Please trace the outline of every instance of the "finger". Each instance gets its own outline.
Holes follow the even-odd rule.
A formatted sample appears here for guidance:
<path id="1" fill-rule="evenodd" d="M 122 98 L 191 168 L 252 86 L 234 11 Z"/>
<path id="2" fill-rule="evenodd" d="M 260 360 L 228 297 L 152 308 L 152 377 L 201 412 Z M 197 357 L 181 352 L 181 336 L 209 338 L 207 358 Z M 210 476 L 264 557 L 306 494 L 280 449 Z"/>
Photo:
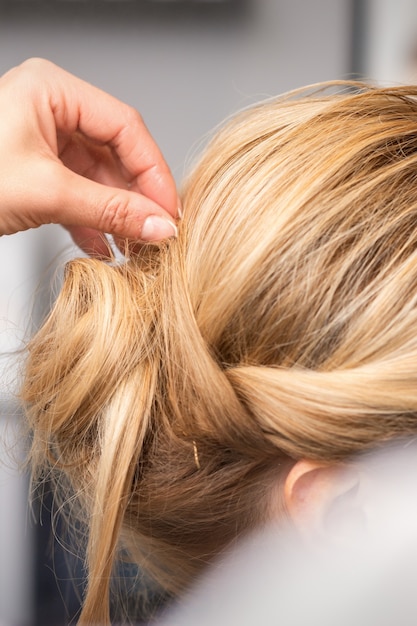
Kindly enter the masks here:
<path id="1" fill-rule="evenodd" d="M 99 89 L 53 66 L 51 73 L 54 79 L 50 87 L 50 98 L 49 103 L 57 125 L 60 130 L 70 134 L 78 130 L 96 141 L 112 146 L 125 169 L 138 190 L 166 210 L 172 216 L 176 217 L 178 205 L 176 186 L 169 168 L 158 147 L 150 134 L 138 112 Z"/>
<path id="2" fill-rule="evenodd" d="M 144 196 L 133 192 L 103 185 L 78 175 L 61 165 L 55 164 L 50 170 L 55 184 L 50 186 L 50 194 L 46 197 L 43 211 L 47 213 L 44 217 L 44 221 L 50 221 L 67 226 L 75 225 L 105 233 L 110 233 L 122 238 L 145 241 L 157 241 L 176 236 L 177 228 L 172 216 L 161 208 L 158 204 Z"/>
<path id="3" fill-rule="evenodd" d="M 107 146 L 100 146 L 92 144 L 84 137 L 78 133 L 76 133 L 70 137 L 67 137 L 64 143 L 61 139 L 60 144 L 59 158 L 66 166 L 76 173 L 96 181 L 113 187 L 128 188 L 128 182 L 121 172 L 120 165 L 114 157 L 112 150 Z"/>

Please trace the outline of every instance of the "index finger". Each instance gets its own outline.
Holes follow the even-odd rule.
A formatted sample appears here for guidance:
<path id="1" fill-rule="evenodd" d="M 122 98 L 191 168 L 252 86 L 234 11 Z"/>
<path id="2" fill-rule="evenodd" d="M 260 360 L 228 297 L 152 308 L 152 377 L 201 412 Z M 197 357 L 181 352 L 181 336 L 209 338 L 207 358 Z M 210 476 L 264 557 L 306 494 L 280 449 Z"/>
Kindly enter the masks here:
<path id="1" fill-rule="evenodd" d="M 49 62 L 44 61 L 49 67 L 49 104 L 58 129 L 69 134 L 79 130 L 90 139 L 111 146 L 117 155 L 132 187 L 158 204 L 176 218 L 178 211 L 178 198 L 174 179 L 162 154 L 148 130 L 139 113 L 133 108 L 87 82 L 81 80 Z M 42 73 L 45 79 L 44 67 Z"/>

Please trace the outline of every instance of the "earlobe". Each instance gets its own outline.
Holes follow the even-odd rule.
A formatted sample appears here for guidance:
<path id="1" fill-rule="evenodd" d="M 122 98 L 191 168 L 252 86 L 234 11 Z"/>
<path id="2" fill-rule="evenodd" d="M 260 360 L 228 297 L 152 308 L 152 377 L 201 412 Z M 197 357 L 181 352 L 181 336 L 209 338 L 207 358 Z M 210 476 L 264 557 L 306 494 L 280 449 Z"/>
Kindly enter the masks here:
<path id="1" fill-rule="evenodd" d="M 345 541 L 352 533 L 363 532 L 365 525 L 365 516 L 358 495 L 360 483 L 360 471 L 352 465 L 328 464 L 303 459 L 297 462 L 290 471 L 285 482 L 284 493 L 285 503 L 291 519 L 298 532 L 309 541 Z"/>

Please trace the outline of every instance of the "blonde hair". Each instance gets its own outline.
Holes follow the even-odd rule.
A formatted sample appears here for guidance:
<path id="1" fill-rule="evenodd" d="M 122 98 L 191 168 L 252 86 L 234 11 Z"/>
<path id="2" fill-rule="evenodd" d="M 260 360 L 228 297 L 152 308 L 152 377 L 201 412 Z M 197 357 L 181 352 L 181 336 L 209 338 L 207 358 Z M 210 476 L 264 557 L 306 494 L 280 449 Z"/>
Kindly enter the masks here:
<path id="1" fill-rule="evenodd" d="M 283 479 L 294 460 L 305 457 L 335 462 L 393 439 L 417 433 L 417 88 L 380 89 L 351 84 L 342 94 L 308 93 L 266 102 L 236 116 L 216 135 L 186 183 L 183 194 L 184 216 L 178 239 L 157 247 L 146 247 L 122 266 L 112 266 L 87 258 L 69 263 L 62 290 L 46 323 L 31 343 L 22 395 L 33 431 L 32 460 L 36 476 L 59 472 L 67 478 L 80 503 L 88 530 L 88 586 L 80 623 L 108 623 L 109 579 L 120 547 L 172 593 L 178 593 L 211 558 L 236 537 L 267 519 L 272 484 Z"/>

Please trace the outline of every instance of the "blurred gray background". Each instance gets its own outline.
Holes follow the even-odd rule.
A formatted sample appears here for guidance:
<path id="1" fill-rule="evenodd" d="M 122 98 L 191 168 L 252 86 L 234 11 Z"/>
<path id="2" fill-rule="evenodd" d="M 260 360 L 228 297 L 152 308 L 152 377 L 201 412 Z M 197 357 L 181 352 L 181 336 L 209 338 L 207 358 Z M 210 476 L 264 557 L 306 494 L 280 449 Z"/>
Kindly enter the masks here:
<path id="1" fill-rule="evenodd" d="M 0 1 L 0 74 L 29 57 L 36 56 L 47 58 L 139 109 L 166 157 L 179 183 L 207 133 L 232 112 L 257 100 L 306 84 L 329 79 L 348 78 L 356 74 L 387 83 L 414 80 L 417 66 L 417 3 L 413 0 L 222 0 L 212 1 L 92 0 Z M 24 625 L 34 624 L 34 533 L 27 506 L 27 477 L 13 469 L 24 456 L 24 445 L 11 447 L 15 426 L 19 427 L 19 411 L 15 396 L 20 360 L 13 355 L 50 301 L 48 287 L 54 266 L 62 264 L 62 258 L 77 254 L 65 232 L 58 227 L 48 226 L 32 232 L 2 238 L 0 242 L 0 355 L 0 437 L 4 444 L 0 448 L 0 623 Z"/>

